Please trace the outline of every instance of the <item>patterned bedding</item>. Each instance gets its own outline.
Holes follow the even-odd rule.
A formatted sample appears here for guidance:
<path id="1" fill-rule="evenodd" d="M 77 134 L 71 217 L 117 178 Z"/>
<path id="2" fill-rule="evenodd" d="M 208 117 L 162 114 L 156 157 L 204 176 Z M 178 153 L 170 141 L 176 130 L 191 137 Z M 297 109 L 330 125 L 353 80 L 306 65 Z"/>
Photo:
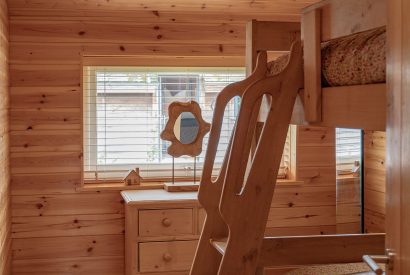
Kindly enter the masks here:
<path id="1" fill-rule="evenodd" d="M 322 86 L 335 86 L 356 85 L 382 83 L 386 81 L 386 31 L 385 27 L 379 28 L 322 43 L 321 54 Z M 268 63 L 269 73 L 272 75 L 277 74 L 285 67 L 288 60 L 288 55 L 284 55 Z"/>

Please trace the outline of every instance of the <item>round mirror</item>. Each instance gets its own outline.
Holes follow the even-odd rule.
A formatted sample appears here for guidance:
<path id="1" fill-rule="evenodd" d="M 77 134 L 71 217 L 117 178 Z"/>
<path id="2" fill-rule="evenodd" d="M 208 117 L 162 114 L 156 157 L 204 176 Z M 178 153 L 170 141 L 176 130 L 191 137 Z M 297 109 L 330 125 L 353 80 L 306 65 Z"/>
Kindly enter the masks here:
<path id="1" fill-rule="evenodd" d="M 174 133 L 176 138 L 183 144 L 192 144 L 196 140 L 199 130 L 199 124 L 195 117 L 193 113 L 189 112 L 182 112 L 178 117 L 174 125 Z"/>

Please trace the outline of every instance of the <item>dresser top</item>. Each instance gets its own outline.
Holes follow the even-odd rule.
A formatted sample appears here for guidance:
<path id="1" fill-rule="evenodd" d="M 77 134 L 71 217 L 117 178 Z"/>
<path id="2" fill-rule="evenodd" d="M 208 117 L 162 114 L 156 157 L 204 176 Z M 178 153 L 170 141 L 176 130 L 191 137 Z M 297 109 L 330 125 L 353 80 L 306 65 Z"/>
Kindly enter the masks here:
<path id="1" fill-rule="evenodd" d="M 167 202 L 197 202 L 197 192 L 168 192 L 162 189 L 157 189 L 153 190 L 132 190 L 122 191 L 121 194 L 126 204 L 134 204 L 149 203 L 153 202 L 155 203 L 162 202 L 166 203 Z"/>

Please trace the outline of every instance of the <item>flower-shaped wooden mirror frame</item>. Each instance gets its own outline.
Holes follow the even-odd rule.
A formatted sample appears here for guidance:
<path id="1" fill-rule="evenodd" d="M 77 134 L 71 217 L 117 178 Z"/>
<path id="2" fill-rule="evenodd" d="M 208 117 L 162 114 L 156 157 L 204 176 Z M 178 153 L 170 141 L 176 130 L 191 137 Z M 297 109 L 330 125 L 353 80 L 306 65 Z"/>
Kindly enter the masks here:
<path id="1" fill-rule="evenodd" d="M 198 156 L 202 151 L 202 145 L 204 136 L 209 132 L 211 124 L 203 120 L 201 113 L 201 109 L 198 103 L 194 101 L 186 102 L 181 102 L 175 101 L 170 104 L 168 108 L 169 119 L 165 127 L 160 136 L 162 140 L 166 140 L 171 142 L 171 145 L 167 149 L 168 154 L 174 157 L 179 157 L 185 155 L 189 156 L 194 157 Z M 180 115 L 185 112 L 192 113 L 197 122 L 198 126 L 198 130 L 195 138 L 193 142 L 188 144 L 183 144 L 176 136 L 174 130 L 175 124 Z"/>

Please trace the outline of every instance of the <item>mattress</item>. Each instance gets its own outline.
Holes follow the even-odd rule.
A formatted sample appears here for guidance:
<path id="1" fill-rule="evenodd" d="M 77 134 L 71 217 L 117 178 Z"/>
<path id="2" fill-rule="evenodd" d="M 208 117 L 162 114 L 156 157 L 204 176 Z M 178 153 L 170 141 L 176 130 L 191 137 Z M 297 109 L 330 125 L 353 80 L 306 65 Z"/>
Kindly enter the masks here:
<path id="1" fill-rule="evenodd" d="M 321 44 L 321 58 L 322 86 L 336 86 L 357 85 L 383 83 L 386 81 L 386 30 L 384 26 L 376 29 L 371 30 L 336 39 Z M 268 67 L 270 75 L 274 75 L 280 72 L 286 65 L 289 57 L 288 53 L 268 63 Z"/>
<path id="2" fill-rule="evenodd" d="M 337 264 L 323 265 L 311 266 L 296 268 L 283 274 L 290 275 L 314 275 L 323 274 L 342 275 L 346 275 L 351 274 L 349 275 L 357 274 L 355 275 L 362 274 L 360 275 L 371 274 L 376 274 L 371 272 L 370 268 L 364 263 L 349 263 L 347 264 Z M 385 269 L 384 263 L 379 265 L 384 269 Z"/>

